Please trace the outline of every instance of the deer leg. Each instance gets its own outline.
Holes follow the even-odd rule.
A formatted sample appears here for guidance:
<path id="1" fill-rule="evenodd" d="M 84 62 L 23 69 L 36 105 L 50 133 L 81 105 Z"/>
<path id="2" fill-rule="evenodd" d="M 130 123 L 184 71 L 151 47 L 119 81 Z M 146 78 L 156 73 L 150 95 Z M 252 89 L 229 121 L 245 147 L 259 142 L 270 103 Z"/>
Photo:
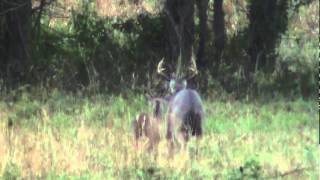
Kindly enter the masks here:
<path id="1" fill-rule="evenodd" d="M 192 135 L 195 136 L 196 136 L 196 147 L 195 154 L 198 155 L 199 143 L 200 140 L 202 136 L 203 131 L 202 128 L 202 119 L 200 114 L 198 113 L 194 113 L 192 119 L 191 123 L 191 127 Z"/>
<path id="2" fill-rule="evenodd" d="M 168 147 L 168 151 L 169 157 L 173 157 L 174 147 L 174 141 L 173 128 L 172 119 L 169 115 L 168 120 L 167 129 L 166 138 L 169 144 Z"/>
<path id="3" fill-rule="evenodd" d="M 154 124 L 154 125 L 149 127 L 148 136 L 149 140 L 149 144 L 148 151 L 150 152 L 154 150 L 157 150 L 157 147 L 160 141 L 160 136 L 159 131 L 157 125 L 158 124 Z"/>
<path id="4" fill-rule="evenodd" d="M 139 139 L 142 135 L 142 131 L 140 123 L 138 117 L 133 121 L 133 124 L 134 135 L 135 143 L 135 147 L 138 148 L 139 146 Z"/>
<path id="5" fill-rule="evenodd" d="M 169 139 L 169 140 L 168 144 L 169 142 L 168 147 L 168 154 L 170 158 L 172 158 L 174 154 L 175 145 L 174 144 L 174 139 L 173 138 Z"/>
<path id="6" fill-rule="evenodd" d="M 200 138 L 201 137 L 203 132 L 201 131 L 203 131 L 202 128 L 201 115 L 199 114 L 194 114 L 193 118 L 192 116 L 191 127 L 192 135 L 198 137 L 196 138 Z"/>
<path id="7" fill-rule="evenodd" d="M 158 144 L 160 143 L 156 142 L 157 143 L 153 144 L 153 150 L 154 160 L 156 161 L 158 157 Z"/>
<path id="8" fill-rule="evenodd" d="M 189 140 L 189 130 L 187 126 L 188 125 L 183 125 L 180 129 L 180 133 L 179 131 L 181 141 L 179 142 L 182 142 L 182 146 L 183 150 L 186 150 L 187 144 Z"/>

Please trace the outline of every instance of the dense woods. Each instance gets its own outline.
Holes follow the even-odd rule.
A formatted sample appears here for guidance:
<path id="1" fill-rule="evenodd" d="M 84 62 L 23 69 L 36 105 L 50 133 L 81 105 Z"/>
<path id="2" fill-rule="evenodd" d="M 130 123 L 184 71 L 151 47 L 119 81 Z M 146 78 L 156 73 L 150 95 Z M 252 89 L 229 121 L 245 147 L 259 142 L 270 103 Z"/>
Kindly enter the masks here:
<path id="1" fill-rule="evenodd" d="M 175 72 L 179 68 L 183 73 L 194 59 L 197 64 L 201 74 L 193 84 L 205 94 L 209 94 L 209 90 L 216 89 L 239 95 L 274 92 L 300 94 L 307 96 L 315 93 L 316 83 L 316 68 L 318 53 L 319 16 L 316 12 L 319 8 L 319 3 L 311 0 L 298 1 L 280 0 L 266 1 L 262 0 L 256 1 L 245 0 L 237 1 L 228 1 L 218 0 L 214 1 L 202 0 L 183 1 L 179 0 L 165 1 L 123 1 L 119 2 L 107 1 L 71 1 L 41 0 L 37 1 L 15 0 L 15 1 L 1 1 L 0 21 L 1 25 L 0 38 L 1 77 L 3 86 L 12 88 L 26 84 L 69 90 L 86 89 L 94 88 L 99 91 L 122 92 L 131 89 L 139 91 L 151 86 L 157 86 L 157 78 L 154 71 L 157 62 L 163 57 L 168 63 L 168 71 Z M 109 8 L 112 4 L 121 8 L 113 12 Z M 122 7 L 128 7 L 126 11 L 119 12 Z M 311 18 L 300 18 L 305 15 Z"/>

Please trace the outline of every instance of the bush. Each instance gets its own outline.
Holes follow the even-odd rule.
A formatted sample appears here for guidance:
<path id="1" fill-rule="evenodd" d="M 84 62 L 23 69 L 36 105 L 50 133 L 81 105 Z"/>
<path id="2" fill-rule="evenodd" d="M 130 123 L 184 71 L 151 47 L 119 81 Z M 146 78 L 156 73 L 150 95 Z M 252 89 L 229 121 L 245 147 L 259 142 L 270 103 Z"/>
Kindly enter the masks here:
<path id="1" fill-rule="evenodd" d="M 251 179 L 261 179 L 262 177 L 262 173 L 260 163 L 253 159 L 250 160 L 246 161 L 244 165 L 239 167 L 238 169 L 235 169 L 231 171 L 228 175 L 228 179 L 233 180 Z"/>
<path id="2" fill-rule="evenodd" d="M 164 37 L 165 27 L 164 15 L 157 12 L 153 14 L 143 11 L 126 16 L 101 17 L 96 13 L 95 0 L 77 2 L 78 7 L 72 11 L 70 19 L 56 20 L 55 25 L 49 25 L 52 21 L 45 11 L 41 21 L 41 31 L 40 36 L 34 44 L 30 82 L 38 83 L 50 89 L 55 88 L 71 90 L 86 90 L 95 93 L 102 90 L 112 93 L 122 93 L 130 89 L 140 92 L 155 84 L 155 66 L 161 57 L 165 57 L 166 41 Z M 258 93 L 273 93 L 280 90 L 286 93 L 310 95 L 313 91 L 316 83 L 316 66 L 319 50 L 319 41 L 318 37 L 319 31 L 318 14 L 319 2 L 289 2 L 278 12 L 285 14 L 288 19 L 273 19 L 279 21 L 271 26 L 277 29 L 282 24 L 281 33 L 285 31 L 284 26 L 288 23 L 288 30 L 278 40 L 278 33 L 271 48 L 266 47 L 267 72 L 263 71 L 248 72 L 248 66 L 250 57 L 248 51 L 250 35 L 250 23 L 247 15 L 249 11 L 248 1 L 242 0 L 238 3 L 230 1 L 224 3 L 226 32 L 228 37 L 219 67 L 210 66 L 217 60 L 211 59 L 214 55 L 212 39 L 212 26 L 208 25 L 208 39 L 205 49 L 205 60 L 209 63 L 207 68 L 197 83 L 198 90 L 204 89 L 204 93 L 214 93 L 213 91 L 233 93 L 239 97 L 246 97 L 248 93 L 258 91 Z M 199 23 L 195 22 L 195 50 L 199 39 Z M 208 10 L 209 17 L 213 16 L 213 12 Z M 259 34 L 263 37 L 261 41 L 265 40 L 266 36 Z M 144 1 L 153 4 L 153 0 Z M 274 44 L 277 48 L 274 55 Z M 208 5 L 212 6 L 213 0 Z M 1 46 L 0 51 L 4 51 Z"/>
<path id="3" fill-rule="evenodd" d="M 150 81 L 159 57 L 163 57 L 164 46 L 164 42 L 162 34 L 163 30 L 163 19 L 161 15 L 152 15 L 147 13 L 143 13 L 129 18 L 119 17 L 102 17 L 97 14 L 94 5 L 94 1 L 86 1 L 81 3 L 80 9 L 73 10 L 71 14 L 71 18 L 64 21 L 65 27 L 58 23 L 53 27 L 47 27 L 45 22 L 49 18 L 44 18 L 41 28 L 41 36 L 35 44 L 35 48 L 33 54 L 32 71 L 34 79 L 33 83 L 40 83 L 50 88 L 55 88 L 71 90 L 88 90 L 91 92 L 96 92 L 100 90 L 106 90 L 110 92 L 123 92 L 129 89 L 142 89 L 147 84 L 145 80 Z"/>
<path id="4" fill-rule="evenodd" d="M 298 13 L 292 13 L 292 20 L 287 32 L 282 36 L 280 43 L 277 49 L 278 59 L 277 66 L 274 74 L 277 78 L 278 83 L 281 84 L 281 87 L 287 90 L 294 90 L 296 93 L 305 95 L 314 94 L 316 87 L 317 69 L 319 54 L 319 40 L 318 36 L 319 32 L 319 23 L 318 19 L 319 3 L 315 2 L 307 6 L 300 6 Z"/>
<path id="5" fill-rule="evenodd" d="M 7 180 L 13 180 L 18 179 L 21 175 L 20 169 L 16 164 L 12 162 L 8 162 L 6 165 L 2 178 L 2 179 Z"/>

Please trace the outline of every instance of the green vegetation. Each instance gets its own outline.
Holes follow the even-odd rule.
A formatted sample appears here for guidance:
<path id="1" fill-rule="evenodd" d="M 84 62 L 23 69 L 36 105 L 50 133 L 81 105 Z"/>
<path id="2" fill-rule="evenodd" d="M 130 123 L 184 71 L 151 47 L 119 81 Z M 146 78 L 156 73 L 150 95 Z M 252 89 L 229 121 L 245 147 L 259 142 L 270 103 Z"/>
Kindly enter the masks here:
<path id="1" fill-rule="evenodd" d="M 88 3 L 82 2 L 80 7 L 70 13 L 71 18 L 67 19 L 57 19 L 54 25 L 50 25 L 53 20 L 48 18 L 44 18 L 40 33 L 33 52 L 35 59 L 33 63 L 34 68 L 31 73 L 35 75 L 41 73 L 33 81 L 47 88 L 55 88 L 73 90 L 81 88 L 91 92 L 102 91 L 112 93 L 123 92 L 129 89 L 140 90 L 145 79 L 145 74 L 151 72 L 150 66 L 155 67 L 159 59 L 155 57 L 161 57 L 162 47 L 164 47 L 164 41 L 161 34 L 163 29 L 162 18 L 151 14 L 129 17 L 111 17 L 99 16 L 96 10 L 93 2 Z"/>
<path id="2" fill-rule="evenodd" d="M 57 0 L 42 12 L 37 33 L 33 35 L 30 45 L 30 57 L 27 68 L 27 73 L 21 83 L 44 87 L 48 89 L 55 88 L 62 90 L 87 90 L 91 93 L 102 92 L 118 94 L 132 90 L 136 92 L 141 92 L 153 86 L 158 86 L 155 70 L 156 65 L 162 57 L 166 57 L 166 62 L 170 65 L 176 65 L 176 60 L 170 60 L 168 53 L 168 25 L 165 13 L 161 9 L 164 4 L 151 0 L 140 0 L 139 6 L 133 5 L 134 1 L 93 1 Z M 235 94 L 241 98 L 249 94 L 255 95 L 278 94 L 309 97 L 315 94 L 317 74 L 317 69 L 319 49 L 319 1 L 296 1 L 286 0 L 272 1 L 273 5 L 277 7 L 274 13 L 261 13 L 258 18 L 254 13 L 269 11 L 259 9 L 265 6 L 266 1 L 232 0 L 223 2 L 224 21 L 226 36 L 224 49 L 221 50 L 221 59 L 213 58 L 216 54 L 212 21 L 213 13 L 213 1 L 209 1 L 206 42 L 203 46 L 205 67 L 200 71 L 199 79 L 209 79 L 206 86 L 204 81 L 196 81 L 197 89 L 203 94 L 210 94 L 212 90 L 219 89 Z M 10 85 L 21 81 L 8 78 L 6 74 L 11 66 L 8 60 L 1 56 L 4 63 L 1 67 L 1 85 Z M 201 29 L 199 22 L 198 12 L 195 12 L 195 28 L 193 45 L 195 53 L 199 45 Z M 264 53 L 262 62 L 257 64 L 253 54 Z M 6 28 L 0 30 L 0 39 L 6 40 Z M 0 46 L 0 53 L 5 54 L 7 48 L 4 42 Z M 0 23 L 9 26 L 4 16 L 0 18 Z M 250 53 L 250 49 L 259 48 L 263 51 Z M 36 24 L 37 12 L 32 17 Z M 199 69 L 201 64 L 197 62 Z"/>
<path id="3" fill-rule="evenodd" d="M 140 96 L 110 96 L 100 95 L 86 96 L 79 94 L 70 94 L 57 91 L 50 92 L 36 90 L 31 93 L 21 90 L 1 95 L 0 108 L 1 125 L 0 130 L 0 176 L 6 179 L 17 177 L 31 178 L 60 179 L 98 179 L 102 178 L 133 179 L 139 178 L 146 179 L 166 178 L 171 179 L 192 179 L 196 178 L 211 179 L 215 177 L 221 179 L 238 179 L 274 177 L 296 179 L 318 179 L 319 175 L 316 169 L 319 159 L 317 147 L 318 138 L 317 121 L 317 109 L 314 101 L 301 99 L 291 100 L 283 98 L 270 100 L 242 101 L 233 100 L 226 97 L 205 100 L 206 117 L 205 122 L 205 133 L 199 144 L 199 152 L 195 155 L 196 140 L 192 139 L 188 146 L 188 150 L 177 153 L 172 160 L 168 158 L 165 136 L 165 123 L 162 124 L 161 139 L 159 146 L 159 153 L 158 158 L 154 159 L 152 154 L 147 153 L 147 139 L 142 140 L 142 147 L 135 149 L 131 123 L 137 113 L 147 108 L 144 98 Z M 12 121 L 12 125 L 8 126 L 8 121 Z"/>

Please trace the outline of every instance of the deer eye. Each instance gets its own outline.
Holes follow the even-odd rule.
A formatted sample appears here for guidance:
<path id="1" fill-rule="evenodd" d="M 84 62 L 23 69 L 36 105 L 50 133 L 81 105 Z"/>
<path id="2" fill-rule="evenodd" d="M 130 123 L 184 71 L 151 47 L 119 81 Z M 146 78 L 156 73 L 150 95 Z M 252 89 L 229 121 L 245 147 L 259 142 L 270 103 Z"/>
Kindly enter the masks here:
<path id="1" fill-rule="evenodd" d="M 170 80 L 169 86 L 170 88 L 171 93 L 174 93 L 176 89 L 176 81 L 174 80 Z"/>

